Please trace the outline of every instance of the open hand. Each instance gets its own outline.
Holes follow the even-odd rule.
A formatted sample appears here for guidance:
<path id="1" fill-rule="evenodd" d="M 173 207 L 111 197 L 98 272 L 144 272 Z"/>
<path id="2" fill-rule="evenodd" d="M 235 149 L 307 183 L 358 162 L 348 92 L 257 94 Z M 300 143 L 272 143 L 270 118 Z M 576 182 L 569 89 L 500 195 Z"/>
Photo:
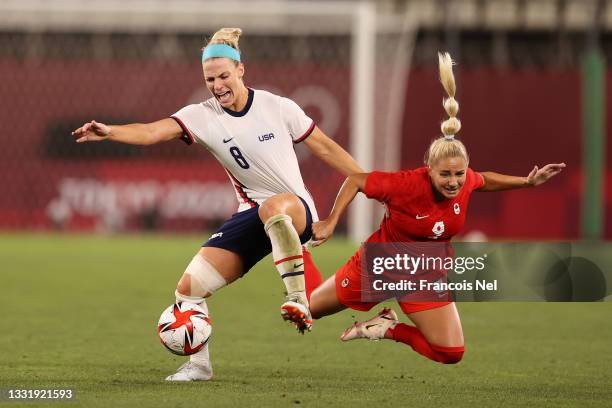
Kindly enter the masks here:
<path id="1" fill-rule="evenodd" d="M 554 176 L 558 174 L 566 167 L 565 163 L 561 163 L 557 164 L 548 164 L 540 169 L 536 165 L 534 168 L 529 174 L 527 178 L 528 183 L 533 186 L 537 186 L 542 184 L 547 181 Z"/>
<path id="2" fill-rule="evenodd" d="M 111 131 L 110 127 L 104 124 L 96 122 L 95 120 L 91 120 L 93 121 L 84 124 L 84 125 L 72 132 L 72 135 L 77 138 L 75 142 L 79 143 L 93 141 L 99 141 L 107 139 L 109 136 Z"/>

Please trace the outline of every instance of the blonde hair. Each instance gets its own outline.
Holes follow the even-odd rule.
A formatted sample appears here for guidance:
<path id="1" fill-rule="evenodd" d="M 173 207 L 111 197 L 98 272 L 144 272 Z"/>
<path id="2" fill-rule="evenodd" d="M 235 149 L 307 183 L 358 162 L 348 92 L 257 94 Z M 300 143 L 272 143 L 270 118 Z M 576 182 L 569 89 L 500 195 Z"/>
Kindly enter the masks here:
<path id="1" fill-rule="evenodd" d="M 443 136 L 434 140 L 430 145 L 425 156 L 425 163 L 429 166 L 441 159 L 453 157 L 463 157 L 469 164 L 469 159 L 466 148 L 463 143 L 454 137 L 461 130 L 461 123 L 457 117 L 459 109 L 459 105 L 455 98 L 456 90 L 456 86 L 453 69 L 454 62 L 449 53 L 445 53 L 438 53 L 440 81 L 449 98 L 443 98 L 443 106 L 449 118 L 442 122 L 441 129 Z"/>
<path id="2" fill-rule="evenodd" d="M 208 44 L 225 44 L 230 46 L 239 51 L 239 45 L 238 47 L 239 38 L 243 31 L 239 28 L 222 28 L 215 32 Z"/>
<path id="3" fill-rule="evenodd" d="M 203 51 L 208 45 L 213 44 L 225 44 L 230 46 L 240 52 L 239 45 L 239 38 L 243 31 L 239 28 L 222 28 L 215 32 L 210 40 L 202 50 Z M 238 64 L 237 60 L 235 64 Z"/>

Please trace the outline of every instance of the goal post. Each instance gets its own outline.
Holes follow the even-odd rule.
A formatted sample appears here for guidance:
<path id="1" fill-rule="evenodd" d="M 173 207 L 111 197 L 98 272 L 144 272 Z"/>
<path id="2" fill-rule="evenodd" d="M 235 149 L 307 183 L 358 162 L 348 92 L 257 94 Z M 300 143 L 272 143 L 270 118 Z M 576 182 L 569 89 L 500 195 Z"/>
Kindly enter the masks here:
<path id="1" fill-rule="evenodd" d="M 376 24 L 376 9 L 372 3 L 361 1 L 354 10 L 352 32 L 352 44 L 351 67 L 352 71 L 351 98 L 351 120 L 350 151 L 354 158 L 366 172 L 372 171 L 374 167 L 374 132 L 375 92 Z M 373 223 L 373 206 L 371 202 L 361 195 L 356 196 L 349 210 L 348 236 L 356 242 L 364 241 L 372 231 Z"/>

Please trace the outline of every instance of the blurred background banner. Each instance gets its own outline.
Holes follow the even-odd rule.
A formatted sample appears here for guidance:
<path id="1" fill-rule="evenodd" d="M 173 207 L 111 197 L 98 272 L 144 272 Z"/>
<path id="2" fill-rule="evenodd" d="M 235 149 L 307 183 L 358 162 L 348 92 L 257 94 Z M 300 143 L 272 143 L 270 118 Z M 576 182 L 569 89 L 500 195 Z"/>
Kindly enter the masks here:
<path id="1" fill-rule="evenodd" d="M 612 146 L 608 137 L 612 107 L 605 102 L 611 90 L 606 60 L 612 56 L 612 1 L 522 0 L 291 1 L 255 1 L 235 2 L 130 0 L 97 2 L 4 0 L 0 5 L 0 230 L 136 231 L 140 230 L 195 231 L 214 228 L 237 209 L 234 193 L 220 164 L 200 146 L 186 146 L 177 141 L 145 148 L 110 143 L 76 145 L 69 133 L 90 119 L 108 123 L 147 122 L 165 118 L 187 105 L 210 97 L 203 85 L 200 51 L 215 30 L 223 26 L 243 28 L 241 47 L 246 68 L 245 83 L 252 88 L 268 90 L 296 100 L 326 133 L 351 152 L 366 169 L 394 170 L 420 166 L 427 144 L 437 135 L 444 116 L 436 52 L 448 49 L 456 61 L 462 140 L 467 144 L 473 169 L 525 176 L 536 165 L 564 161 L 568 166 L 564 173 L 538 189 L 475 195 L 464 232 L 474 238 L 553 239 L 612 238 Z M 343 178 L 309 155 L 303 146 L 297 146 L 303 177 L 323 217 L 328 213 Z M 379 222 L 380 206 L 360 200 L 343 228 L 361 240 Z"/>

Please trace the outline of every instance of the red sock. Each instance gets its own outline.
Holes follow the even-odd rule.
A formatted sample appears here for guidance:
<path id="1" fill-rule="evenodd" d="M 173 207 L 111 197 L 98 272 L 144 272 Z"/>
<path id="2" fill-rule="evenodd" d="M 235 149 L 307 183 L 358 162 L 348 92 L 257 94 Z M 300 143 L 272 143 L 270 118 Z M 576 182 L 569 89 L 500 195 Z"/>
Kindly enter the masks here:
<path id="1" fill-rule="evenodd" d="M 454 364 L 459 362 L 462 358 L 464 351 L 464 347 L 445 347 L 434 345 L 428 342 L 419 329 L 413 326 L 410 326 L 403 323 L 399 323 L 393 328 L 389 328 L 387 334 L 397 342 L 401 342 L 410 346 L 418 353 L 434 361 L 446 364 Z"/>
<path id="2" fill-rule="evenodd" d="M 316 288 L 322 284 L 323 280 L 320 272 L 312 260 L 310 253 L 304 247 L 303 250 L 304 274 L 306 290 L 306 295 L 309 301 L 312 293 Z"/>

